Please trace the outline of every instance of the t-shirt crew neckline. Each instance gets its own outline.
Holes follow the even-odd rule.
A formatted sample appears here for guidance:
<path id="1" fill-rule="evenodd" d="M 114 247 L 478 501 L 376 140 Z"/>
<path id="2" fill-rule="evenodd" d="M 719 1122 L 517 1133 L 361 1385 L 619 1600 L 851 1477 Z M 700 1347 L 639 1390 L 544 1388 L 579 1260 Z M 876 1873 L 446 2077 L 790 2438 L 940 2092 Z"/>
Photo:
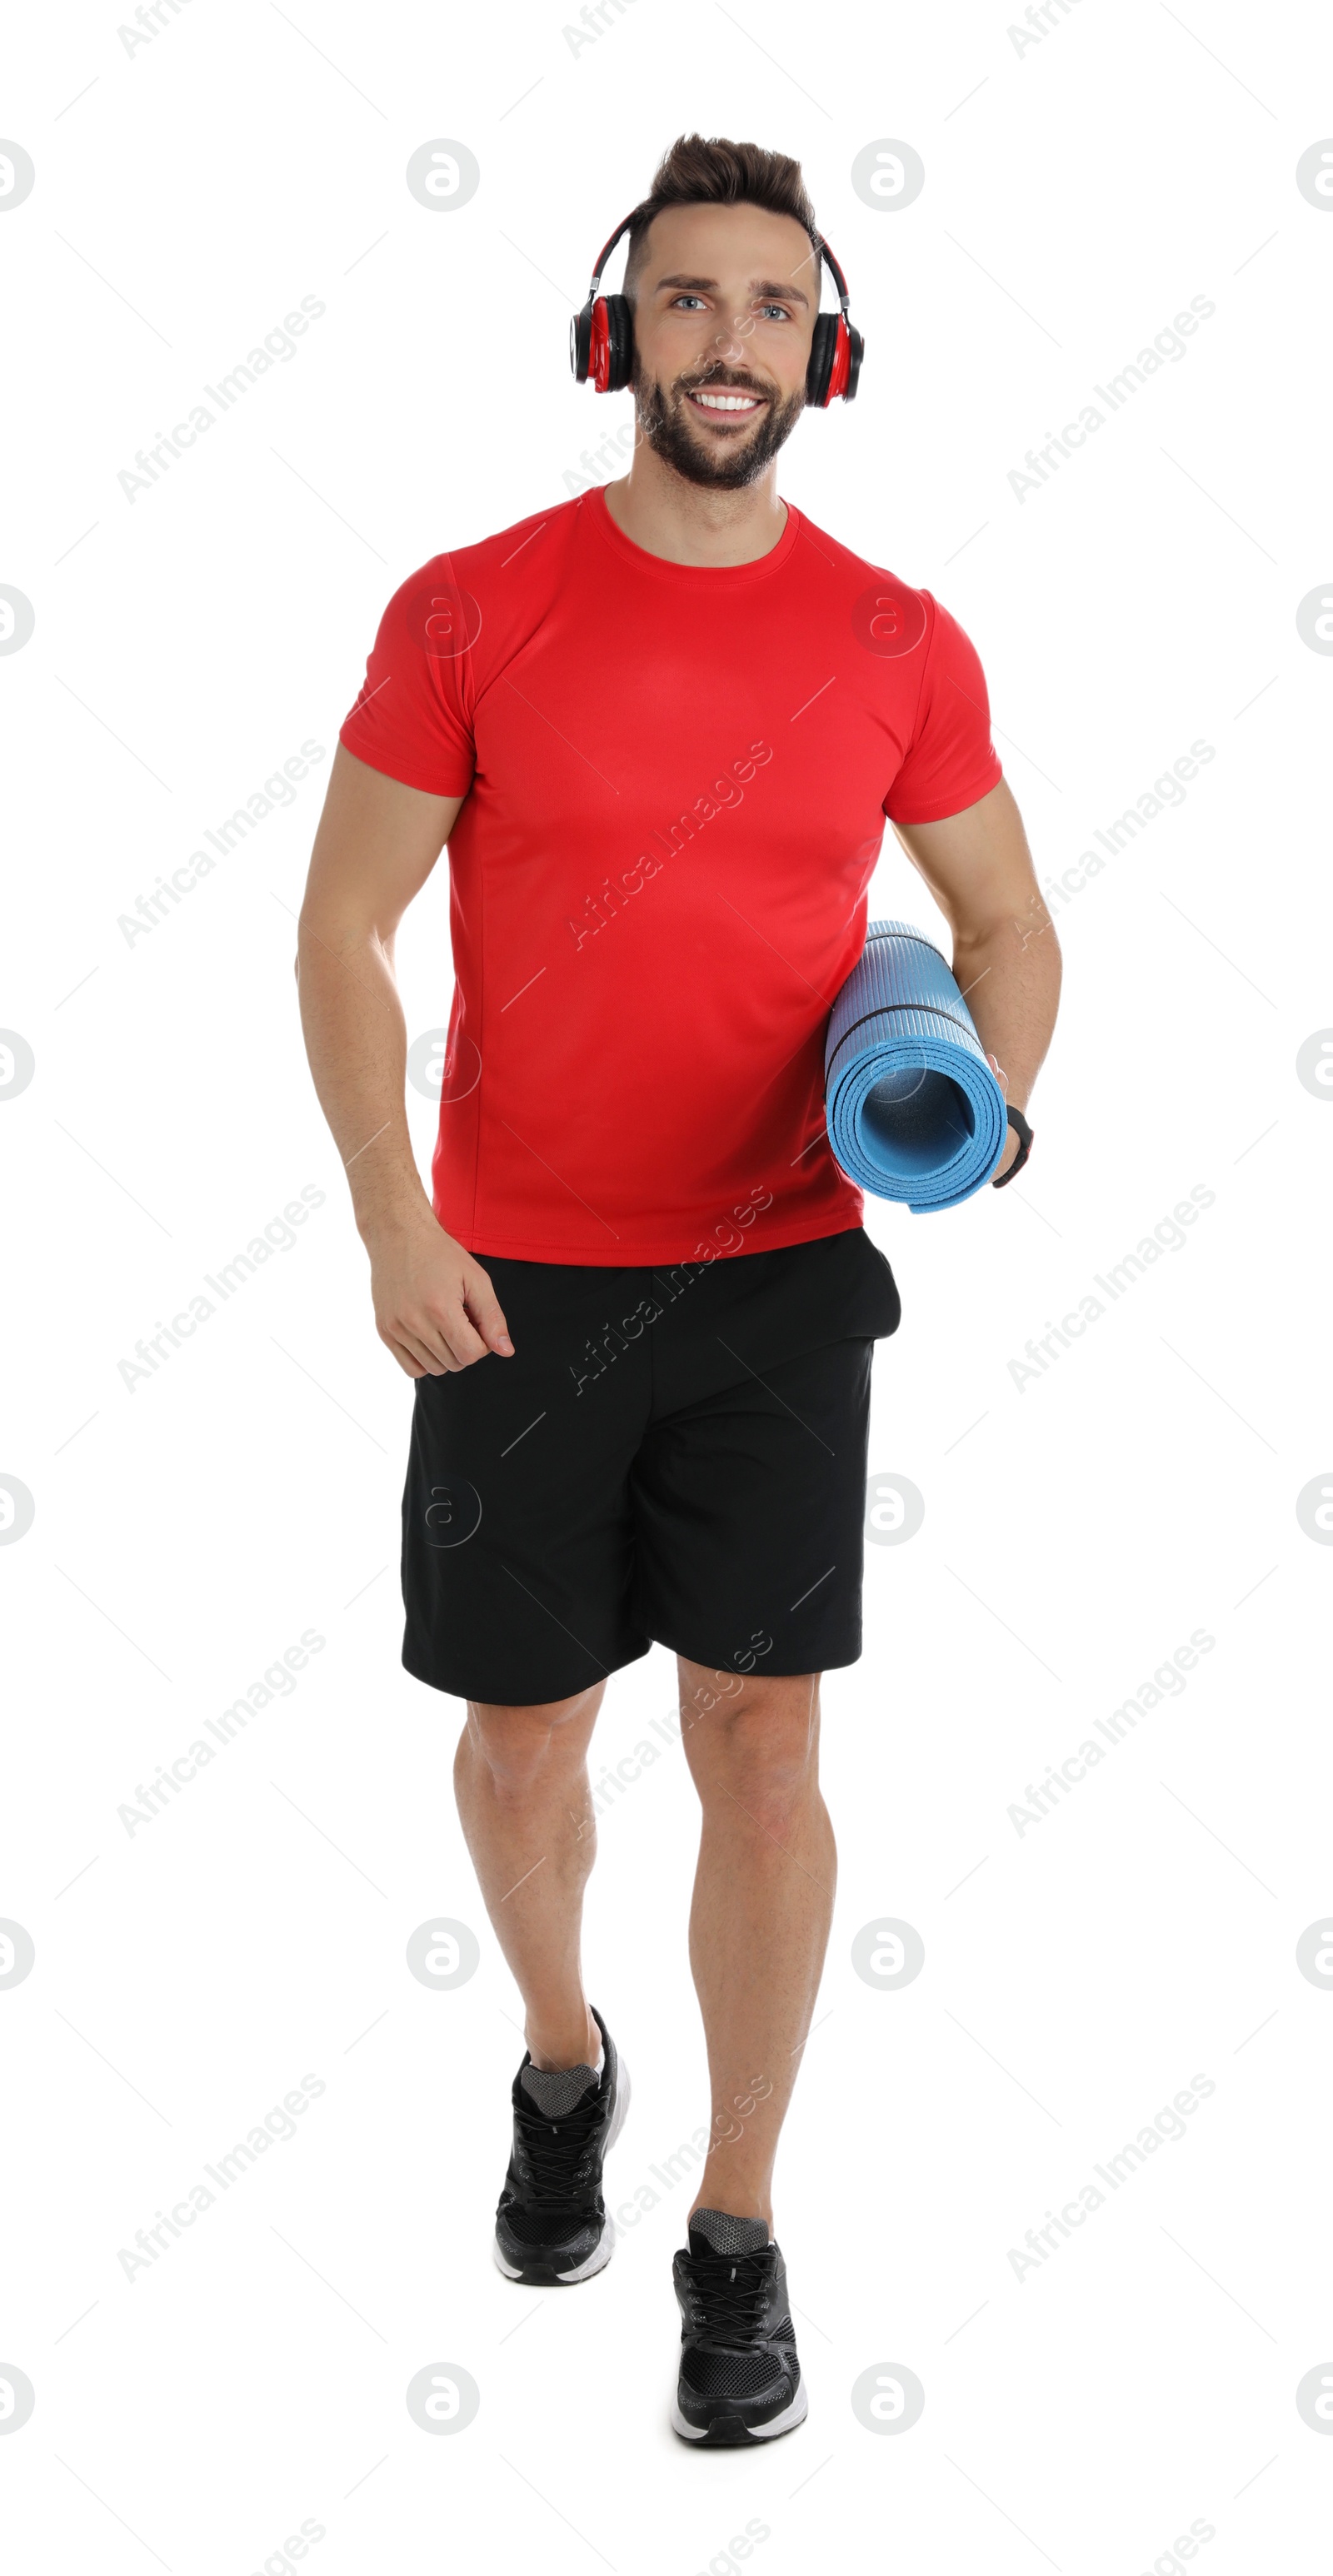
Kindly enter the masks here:
<path id="1" fill-rule="evenodd" d="M 656 555 L 631 540 L 614 520 L 607 505 L 604 487 L 596 486 L 581 498 L 589 510 L 591 523 L 622 562 L 645 574 L 680 588 L 706 589 L 713 591 L 737 589 L 771 577 L 786 563 L 796 543 L 801 523 L 801 513 L 787 501 L 787 522 L 776 545 L 761 557 L 737 565 L 709 566 L 682 564 Z"/>

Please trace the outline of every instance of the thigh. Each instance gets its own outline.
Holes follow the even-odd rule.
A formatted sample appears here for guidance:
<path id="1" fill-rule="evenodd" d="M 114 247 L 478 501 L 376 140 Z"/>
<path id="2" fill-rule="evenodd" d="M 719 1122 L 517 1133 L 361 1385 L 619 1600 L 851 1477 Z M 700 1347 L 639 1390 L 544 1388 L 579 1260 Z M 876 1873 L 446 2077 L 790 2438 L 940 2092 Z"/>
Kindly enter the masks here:
<path id="1" fill-rule="evenodd" d="M 403 1511 L 404 1666 L 421 1680 L 461 1697 L 515 1708 L 568 1699 L 649 1650 L 651 1639 L 634 1618 L 631 1597 L 635 1545 L 627 1477 L 649 1407 L 646 1357 L 630 1342 L 593 1372 L 586 1345 L 621 1276 L 515 1261 L 486 1260 L 515 1345 L 512 1359 L 490 1354 L 464 1370 L 417 1380 Z"/>
<path id="2" fill-rule="evenodd" d="M 770 1365 L 650 1424 L 629 1476 L 637 1551 L 634 1606 L 647 1632 L 690 1661 L 735 1673 L 806 1676 L 859 1658 L 869 1402 L 873 1340 L 852 1337 Z"/>

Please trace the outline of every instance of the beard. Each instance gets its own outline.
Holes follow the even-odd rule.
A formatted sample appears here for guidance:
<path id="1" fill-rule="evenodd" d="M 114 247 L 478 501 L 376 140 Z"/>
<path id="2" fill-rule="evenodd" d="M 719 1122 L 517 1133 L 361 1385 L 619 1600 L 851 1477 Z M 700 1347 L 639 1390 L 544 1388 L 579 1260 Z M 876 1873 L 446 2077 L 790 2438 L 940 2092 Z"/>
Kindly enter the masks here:
<path id="1" fill-rule="evenodd" d="M 657 457 L 689 483 L 714 490 L 740 490 L 756 480 L 783 447 L 805 406 L 804 389 L 779 402 L 765 386 L 713 370 L 704 378 L 679 379 L 669 392 L 645 374 L 636 346 L 633 356 L 631 379 L 640 430 Z M 747 435 L 715 453 L 708 450 L 690 425 L 686 404 L 688 392 L 706 387 L 709 391 L 747 393 L 760 397 L 765 404 Z"/>

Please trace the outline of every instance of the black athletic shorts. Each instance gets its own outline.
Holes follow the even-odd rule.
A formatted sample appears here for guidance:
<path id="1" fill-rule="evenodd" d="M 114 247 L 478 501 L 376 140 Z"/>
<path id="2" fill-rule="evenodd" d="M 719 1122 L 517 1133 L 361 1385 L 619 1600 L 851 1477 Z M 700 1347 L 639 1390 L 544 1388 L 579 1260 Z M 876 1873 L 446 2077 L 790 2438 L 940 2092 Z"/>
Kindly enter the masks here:
<path id="1" fill-rule="evenodd" d="M 792 1675 L 844 1666 L 859 1659 L 870 1377 L 873 1342 L 897 1329 L 901 1305 L 889 1265 L 859 1226 L 808 1243 L 703 1262 L 616 1268 L 542 1263 L 477 1254 L 493 1283 L 516 1351 L 418 1381 L 403 1511 L 404 1666 L 423 1682 L 460 1697 L 522 1706 L 569 1697 L 648 1652 L 653 1640 L 710 1668 Z"/>

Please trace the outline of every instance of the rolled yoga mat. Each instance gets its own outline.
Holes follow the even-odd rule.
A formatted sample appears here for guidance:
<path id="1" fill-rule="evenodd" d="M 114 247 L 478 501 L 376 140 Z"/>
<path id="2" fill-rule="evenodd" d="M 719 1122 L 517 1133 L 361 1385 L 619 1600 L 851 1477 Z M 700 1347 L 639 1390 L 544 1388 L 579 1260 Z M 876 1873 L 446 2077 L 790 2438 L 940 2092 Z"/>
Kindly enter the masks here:
<path id="1" fill-rule="evenodd" d="M 898 921 L 870 922 L 863 954 L 835 999 L 827 1034 L 825 1060 L 827 1129 L 835 1157 L 848 1179 L 875 1196 L 897 1200 L 917 1214 L 956 1205 L 986 1183 L 1000 1159 L 1008 1130 L 1005 1100 L 952 973 L 940 951 L 909 924 Z"/>

